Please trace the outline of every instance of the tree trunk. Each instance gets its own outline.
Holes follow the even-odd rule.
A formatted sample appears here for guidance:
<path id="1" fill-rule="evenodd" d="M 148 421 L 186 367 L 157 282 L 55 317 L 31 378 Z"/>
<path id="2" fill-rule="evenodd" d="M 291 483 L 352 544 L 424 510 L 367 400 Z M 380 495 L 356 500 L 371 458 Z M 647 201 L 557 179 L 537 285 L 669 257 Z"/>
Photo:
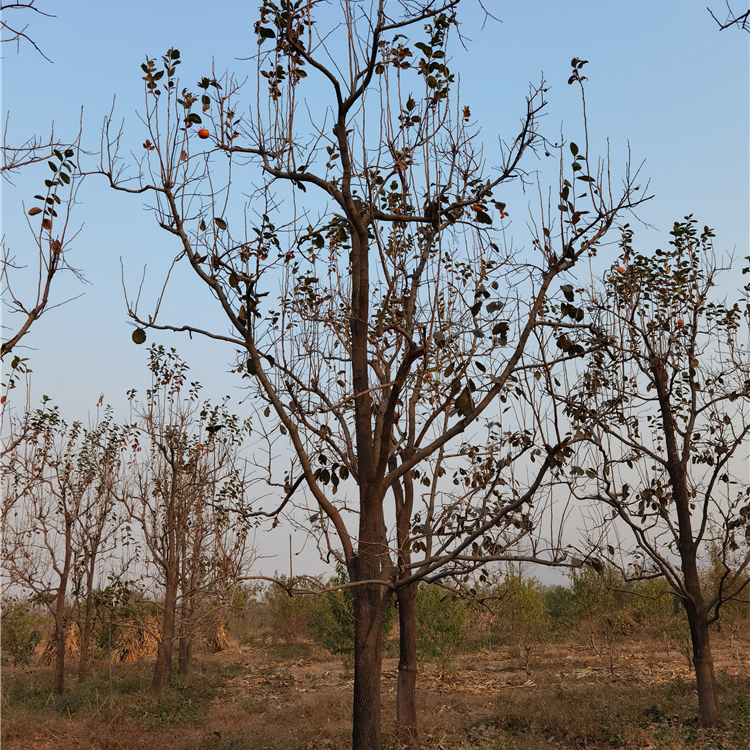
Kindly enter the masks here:
<path id="1" fill-rule="evenodd" d="M 85 682 L 87 678 L 88 657 L 95 616 L 95 609 L 93 599 L 93 591 L 92 582 L 93 576 L 89 576 L 87 583 L 87 588 L 84 615 L 79 621 L 80 654 L 79 663 L 78 678 L 81 683 Z"/>
<path id="2" fill-rule="evenodd" d="M 187 675 L 192 661 L 192 651 L 193 639 L 195 628 L 194 616 L 196 608 L 194 589 L 191 589 L 187 594 L 183 594 L 181 612 L 181 622 L 178 652 L 178 671 L 179 675 L 183 676 Z M 183 553 L 183 561 L 187 560 L 187 555 Z"/>
<path id="3" fill-rule="evenodd" d="M 176 576 L 168 576 L 167 585 L 165 594 L 164 611 L 161 639 L 158 647 L 157 658 L 152 681 L 152 692 L 154 696 L 159 697 L 164 687 L 171 682 L 172 658 L 172 652 L 175 628 L 177 591 L 177 583 Z"/>
<path id="4" fill-rule="evenodd" d="M 91 631 L 88 620 L 84 620 L 83 626 L 79 626 L 79 640 L 80 650 L 78 674 L 78 679 L 81 684 L 86 681 L 87 675 L 88 655 Z"/>
<path id="5" fill-rule="evenodd" d="M 700 723 L 704 727 L 714 727 L 721 723 L 721 715 L 718 690 L 710 641 L 709 629 L 706 614 L 685 603 L 690 630 L 693 654 L 693 663 L 696 675 Z"/>
<path id="6" fill-rule="evenodd" d="M 192 660 L 192 635 L 185 630 L 182 630 L 180 635 L 179 644 L 178 671 L 179 675 L 184 676 L 188 674 L 190 665 Z"/>
<path id="7" fill-rule="evenodd" d="M 64 690 L 65 650 L 65 630 L 64 607 L 64 593 L 62 594 L 62 603 L 59 596 L 55 617 L 55 635 L 56 651 L 54 675 L 54 683 L 53 690 L 55 694 L 62 695 Z"/>
<path id="8" fill-rule="evenodd" d="M 687 468 L 688 454 L 681 455 L 677 447 L 678 432 L 669 398 L 667 371 L 663 362 L 657 358 L 651 366 L 659 401 L 668 456 L 667 469 L 670 477 L 678 523 L 678 545 L 686 595 L 682 599 L 686 612 L 690 629 L 693 652 L 693 661 L 696 674 L 700 721 L 703 727 L 714 727 L 721 721 L 717 687 L 710 644 L 707 616 L 697 564 L 699 542 L 693 538 Z"/>
<path id="9" fill-rule="evenodd" d="M 417 659 L 416 626 L 416 603 L 417 583 L 397 589 L 397 595 L 399 615 L 399 659 L 396 706 L 398 738 L 401 745 L 410 748 L 418 748 L 418 734 L 416 704 L 416 682 L 418 666 Z"/>
<path id="10" fill-rule="evenodd" d="M 65 600 L 70 572 L 72 552 L 72 531 L 73 519 L 70 514 L 66 512 L 65 523 L 65 544 L 63 568 L 60 577 L 59 587 L 56 595 L 55 626 L 56 654 L 54 676 L 53 692 L 58 695 L 62 695 L 64 690 L 65 646 Z"/>
<path id="11" fill-rule="evenodd" d="M 382 641 L 380 600 L 382 596 L 382 588 L 376 584 L 364 584 L 353 589 L 353 599 L 355 622 L 354 655 L 354 683 L 352 744 L 353 750 L 381 750 L 381 693 Z"/>

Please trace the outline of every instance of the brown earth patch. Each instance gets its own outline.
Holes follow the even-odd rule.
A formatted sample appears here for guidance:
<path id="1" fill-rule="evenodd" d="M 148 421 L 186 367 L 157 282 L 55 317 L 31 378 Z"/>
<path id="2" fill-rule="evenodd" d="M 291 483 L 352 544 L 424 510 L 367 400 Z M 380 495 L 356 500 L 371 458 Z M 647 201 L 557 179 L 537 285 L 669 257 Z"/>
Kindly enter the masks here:
<path id="1" fill-rule="evenodd" d="M 693 677 L 684 657 L 655 638 L 628 638 L 607 650 L 573 642 L 535 649 L 528 675 L 518 652 L 508 647 L 458 655 L 442 673 L 437 664 L 424 664 L 418 679 L 418 704 L 423 745 L 436 750 L 535 750 L 539 748 L 704 748 L 746 750 L 750 745 L 750 634 L 741 638 L 716 637 L 714 651 L 721 682 L 726 724 L 720 731 L 708 733 L 697 728 Z M 2 741 L 4 750 L 80 749 L 89 750 L 131 750 L 148 747 L 170 750 L 335 750 L 349 746 L 352 678 L 341 659 L 309 647 L 304 658 L 283 658 L 283 649 L 247 645 L 197 659 L 192 675 L 169 688 L 159 702 L 149 698 L 150 663 L 114 665 L 110 682 L 109 664 L 96 665 L 94 680 L 79 687 L 70 674 L 67 695 L 59 699 L 51 695 L 52 671 L 45 666 L 30 670 L 5 666 L 3 674 Z M 397 659 L 386 658 L 382 677 L 384 742 L 393 748 Z"/>

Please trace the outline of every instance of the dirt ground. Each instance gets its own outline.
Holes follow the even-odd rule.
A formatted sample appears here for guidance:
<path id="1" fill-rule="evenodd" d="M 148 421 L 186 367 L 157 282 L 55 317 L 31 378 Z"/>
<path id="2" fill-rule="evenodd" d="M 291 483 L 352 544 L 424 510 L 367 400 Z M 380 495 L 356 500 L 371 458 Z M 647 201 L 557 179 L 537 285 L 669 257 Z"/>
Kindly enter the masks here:
<path id="1" fill-rule="evenodd" d="M 458 655 L 445 667 L 426 663 L 417 680 L 421 741 L 425 747 L 440 750 L 535 750 L 539 748 L 695 748 L 741 750 L 750 749 L 750 632 L 739 638 L 715 637 L 714 653 L 721 687 L 725 726 L 710 733 L 697 729 L 694 680 L 684 656 L 657 638 L 630 638 L 609 649 L 603 644 L 570 643 L 539 647 L 532 653 L 529 675 L 516 648 L 502 648 Z M 192 675 L 169 688 L 158 702 L 148 696 L 151 664 L 98 665 L 90 682 L 78 687 L 71 673 L 66 697 L 52 697 L 50 669 L 3 668 L 2 750 L 80 749 L 89 750 L 133 750 L 144 747 L 171 750 L 335 750 L 349 746 L 352 678 L 343 660 L 305 644 L 286 648 L 260 643 L 197 658 Z M 397 659 L 386 657 L 382 678 L 384 747 L 397 747 L 394 730 Z"/>

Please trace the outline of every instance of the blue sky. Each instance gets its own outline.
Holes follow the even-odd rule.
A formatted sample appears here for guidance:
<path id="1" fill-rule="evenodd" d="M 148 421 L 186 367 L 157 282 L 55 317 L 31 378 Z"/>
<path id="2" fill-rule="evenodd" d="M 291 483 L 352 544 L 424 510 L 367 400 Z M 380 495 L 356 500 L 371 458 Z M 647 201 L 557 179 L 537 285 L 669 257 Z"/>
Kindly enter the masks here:
<path id="1" fill-rule="evenodd" d="M 583 2 L 489 3 L 501 21 L 484 23 L 477 3 L 468 0 L 462 16 L 465 50 L 454 40 L 452 70 L 460 75 L 461 101 L 469 104 L 482 132 L 490 164 L 498 135 L 508 137 L 515 132 L 529 82 L 547 78 L 549 104 L 543 127 L 550 138 L 581 138 L 579 97 L 575 88 L 566 84 L 572 56 L 588 59 L 587 104 L 594 152 L 603 153 L 609 141 L 614 168 L 620 172 L 629 148 L 655 198 L 638 212 L 639 218 L 661 231 L 639 230 L 638 236 L 648 247 L 662 244 L 672 223 L 689 212 L 717 230 L 717 250 L 748 255 L 748 35 L 732 29 L 720 33 L 701 2 Z M 82 107 L 84 148 L 97 150 L 102 119 L 114 104 L 132 144 L 143 134 L 137 115 L 143 101 L 140 63 L 176 45 L 182 52 L 184 78 L 190 86 L 211 67 L 252 76 L 253 64 L 239 60 L 257 49 L 252 27 L 257 16 L 252 3 L 216 2 L 211 4 L 147 2 L 107 3 L 80 0 L 45 5 L 57 18 L 28 17 L 30 33 L 53 63 L 47 62 L 28 45 L 2 49 L 2 118 L 9 114 L 8 140 L 19 141 L 34 133 L 44 137 L 53 121 L 59 137 L 75 135 Z M 34 371 L 33 394 L 49 394 L 72 419 L 87 413 L 102 391 L 107 401 L 124 408 L 124 390 L 145 385 L 145 351 L 131 345 L 121 281 L 120 257 L 131 289 L 146 265 L 154 286 L 170 252 L 164 249 L 165 238 L 139 200 L 109 192 L 103 179 L 92 178 L 84 184 L 72 221 L 84 226 L 69 255 L 71 263 L 83 271 L 90 285 L 62 278 L 54 293 L 56 303 L 83 292 L 85 296 L 45 315 L 25 341 Z M 5 240 L 20 256 L 29 251 L 28 232 L 20 203 L 37 193 L 48 168 L 43 164 L 3 186 L 2 218 Z M 220 348 L 173 335 L 153 334 L 148 339 L 179 348 L 209 392 L 225 392 L 234 382 L 222 376 L 229 359 Z M 526 206 L 515 206 L 514 239 L 521 247 L 529 240 L 525 225 Z M 552 159 L 530 164 L 554 176 Z"/>
<path id="2" fill-rule="evenodd" d="M 453 40 L 451 70 L 460 77 L 460 95 L 481 128 L 489 164 L 496 155 L 497 136 L 514 136 L 529 84 L 547 78 L 549 104 L 542 128 L 550 139 L 581 139 L 580 100 L 576 87 L 566 85 L 572 57 L 586 59 L 588 117 L 594 154 L 610 151 L 615 172 L 620 174 L 629 149 L 655 199 L 640 209 L 637 217 L 655 229 L 638 228 L 636 238 L 644 250 L 666 244 L 672 223 L 690 213 L 716 230 L 717 253 L 748 256 L 749 161 L 748 90 L 748 35 L 734 29 L 720 32 L 702 0 L 530 2 L 485 1 L 501 21 L 484 20 L 477 1 L 465 0 L 460 9 L 465 47 Z M 83 111 L 83 147 L 90 152 L 98 150 L 101 122 L 113 106 L 132 145 L 145 138 L 137 114 L 143 103 L 140 63 L 175 46 L 182 52 L 184 85 L 191 86 L 214 65 L 217 72 L 235 71 L 240 78 L 254 75 L 253 64 L 240 60 L 258 49 L 252 28 L 258 14 L 254 4 L 215 0 L 211 3 L 79 0 L 42 4 L 56 18 L 27 17 L 29 32 L 52 63 L 25 44 L 2 48 L 2 119 L 9 115 L 8 142 L 20 142 L 35 134 L 44 137 L 53 121 L 59 138 L 74 138 Z M 144 294 L 152 296 L 174 251 L 140 200 L 112 193 L 103 179 L 94 177 L 85 181 L 72 220 L 83 229 L 69 251 L 70 263 L 82 270 L 89 283 L 83 286 L 71 277 L 59 279 L 53 294 L 55 304 L 84 292 L 83 296 L 49 313 L 35 325 L 18 353 L 31 359 L 31 404 L 48 394 L 68 419 L 86 419 L 102 392 L 121 419 L 127 416 L 125 390 L 147 388 L 146 349 L 133 345 L 123 295 L 120 258 L 127 287 L 132 290 L 148 264 Z M 232 393 L 237 402 L 236 380 L 227 374 L 233 354 L 220 345 L 172 334 L 149 333 L 149 341 L 177 347 L 210 398 Z M 1 189 L 4 240 L 21 259 L 30 252 L 22 200 L 28 209 L 48 171 L 45 164 L 18 175 Z M 522 248 L 531 242 L 525 221 L 529 199 L 518 193 L 511 204 L 513 241 Z M 170 309 L 214 316 L 188 284 L 174 292 Z M 528 166 L 540 170 L 542 183 L 555 178 L 557 165 L 543 159 Z M 306 84 L 310 98 L 328 95 L 312 78 Z M 23 405 L 22 393 L 15 392 L 16 406 Z M 339 4 L 334 2 L 325 13 L 334 14 Z M 4 311 L 3 324 L 14 324 Z"/>

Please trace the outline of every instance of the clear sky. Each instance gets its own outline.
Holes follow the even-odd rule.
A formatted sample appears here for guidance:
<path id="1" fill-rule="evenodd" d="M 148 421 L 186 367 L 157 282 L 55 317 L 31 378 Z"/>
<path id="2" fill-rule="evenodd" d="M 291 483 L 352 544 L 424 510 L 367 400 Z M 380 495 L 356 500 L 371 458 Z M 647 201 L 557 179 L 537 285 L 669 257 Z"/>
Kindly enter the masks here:
<path id="1" fill-rule="evenodd" d="M 548 80 L 548 107 L 543 129 L 551 140 L 581 138 L 579 93 L 566 83 L 572 57 L 587 59 L 587 102 L 593 152 L 604 154 L 609 143 L 614 169 L 621 175 L 628 148 L 655 198 L 638 212 L 638 218 L 654 227 L 637 229 L 636 241 L 645 250 L 666 244 L 672 223 L 689 213 L 715 229 L 718 253 L 748 256 L 749 159 L 748 34 L 732 29 L 720 32 L 706 10 L 706 0 L 591 0 L 519 2 L 483 1 L 501 20 L 484 22 L 477 0 L 465 0 L 459 8 L 465 47 L 453 40 L 451 70 L 460 76 L 460 95 L 481 127 L 489 164 L 496 155 L 497 136 L 514 136 L 530 81 Z M 183 84 L 191 87 L 212 69 L 253 77 L 254 65 L 242 60 L 258 49 L 252 27 L 257 18 L 256 3 L 224 0 L 169 2 L 78 0 L 65 3 L 50 0 L 39 6 L 56 17 L 25 16 L 29 33 L 52 63 L 26 44 L 2 47 L 2 107 L 8 143 L 21 142 L 33 135 L 46 136 L 53 121 L 59 138 L 74 138 L 82 112 L 84 150 L 93 154 L 99 147 L 101 122 L 112 106 L 132 144 L 145 138 L 138 114 L 144 102 L 140 63 L 175 46 L 181 50 Z M 102 178 L 86 179 L 72 221 L 83 228 L 68 252 L 71 264 L 81 269 L 89 284 L 82 285 L 70 276 L 56 280 L 52 302 L 83 296 L 44 315 L 17 351 L 31 360 L 32 405 L 47 393 L 69 420 L 87 418 L 101 393 L 121 418 L 127 417 L 125 390 L 147 388 L 146 348 L 133 345 L 123 295 L 122 274 L 131 292 L 148 264 L 144 295 L 153 295 L 175 251 L 139 198 L 112 193 Z M 231 392 L 239 400 L 235 379 L 227 374 L 233 354 L 224 347 L 174 334 L 149 332 L 149 341 L 176 347 L 212 399 Z M 49 172 L 44 164 L 24 171 L 3 185 L 2 214 L 4 241 L 21 258 L 34 259 L 22 202 L 29 208 Z M 168 303 L 174 314 L 214 315 L 200 289 L 178 279 Z M 525 220 L 528 198 L 518 194 L 511 205 L 513 241 L 522 248 L 531 242 Z M 541 170 L 542 182 L 553 178 L 557 167 L 544 159 L 529 166 Z M 328 89 L 312 78 L 305 84 L 309 97 L 328 96 Z M 16 406 L 23 405 L 23 394 L 15 391 Z M 4 309 L 2 325 L 14 325 Z M 334 14 L 339 4 L 334 1 L 326 13 Z"/>

